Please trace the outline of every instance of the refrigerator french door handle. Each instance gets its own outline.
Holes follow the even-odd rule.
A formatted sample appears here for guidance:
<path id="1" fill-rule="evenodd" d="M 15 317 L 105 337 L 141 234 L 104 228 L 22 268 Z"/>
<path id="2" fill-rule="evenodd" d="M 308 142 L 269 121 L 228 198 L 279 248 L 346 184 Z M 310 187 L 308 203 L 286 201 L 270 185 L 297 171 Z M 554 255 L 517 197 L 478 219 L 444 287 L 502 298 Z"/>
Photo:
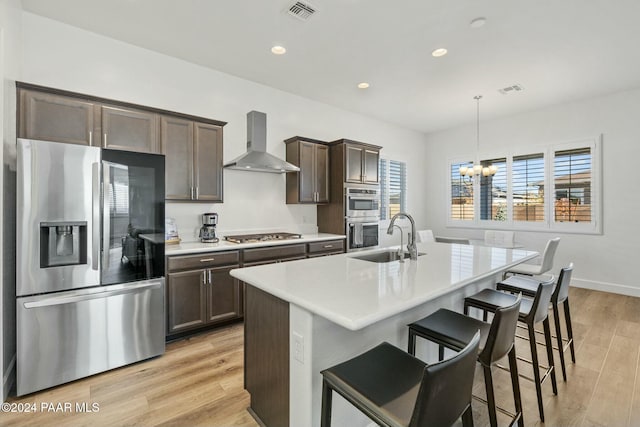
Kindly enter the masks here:
<path id="1" fill-rule="evenodd" d="M 102 242 L 103 247 L 102 250 L 102 269 L 104 270 L 108 268 L 109 264 L 110 233 L 110 220 L 108 217 L 110 210 L 108 194 L 111 183 L 110 168 L 108 164 L 103 164 L 102 200 L 103 213 L 104 217 L 102 223 L 103 227 Z"/>
<path id="2" fill-rule="evenodd" d="M 59 305 L 104 298 L 114 296 L 139 292 L 140 290 L 155 289 L 162 286 L 162 282 L 158 281 L 156 282 L 146 283 L 126 286 L 119 289 L 93 293 L 67 296 L 55 296 L 41 300 L 23 303 L 24 307 L 28 309 Z"/>
<path id="3" fill-rule="evenodd" d="M 92 166 L 92 225 L 91 223 L 92 231 L 91 251 L 92 267 L 93 270 L 99 270 L 100 248 L 100 163 L 93 163 Z"/>

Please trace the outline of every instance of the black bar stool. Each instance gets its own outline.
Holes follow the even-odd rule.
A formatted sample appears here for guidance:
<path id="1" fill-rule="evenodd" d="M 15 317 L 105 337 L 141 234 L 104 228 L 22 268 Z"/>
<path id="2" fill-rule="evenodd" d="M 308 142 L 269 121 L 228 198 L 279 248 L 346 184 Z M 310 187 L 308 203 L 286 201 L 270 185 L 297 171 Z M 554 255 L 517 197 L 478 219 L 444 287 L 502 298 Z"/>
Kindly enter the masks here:
<path id="1" fill-rule="evenodd" d="M 416 336 L 422 337 L 439 345 L 439 353 L 441 360 L 444 353 L 444 347 L 458 351 L 464 348 L 474 335 L 476 331 L 480 329 L 481 339 L 481 349 L 477 358 L 483 368 L 490 423 L 492 427 L 497 427 L 497 409 L 513 418 L 512 425 L 517 421 L 520 427 L 524 427 L 515 348 L 514 342 L 516 328 L 520 306 L 521 296 L 517 296 L 508 306 L 498 308 L 492 322 L 490 324 L 450 310 L 442 309 L 420 320 L 409 325 L 409 353 L 415 354 Z M 515 414 L 510 413 L 496 406 L 495 401 L 491 367 L 508 354 L 515 408 Z"/>
<path id="2" fill-rule="evenodd" d="M 527 326 L 532 357 L 531 361 L 521 358 L 519 359 L 532 363 L 538 403 L 540 418 L 544 423 L 544 414 L 541 385 L 550 375 L 553 393 L 557 395 L 557 385 L 554 364 L 550 327 L 548 315 L 548 309 L 553 291 L 553 281 L 539 284 L 534 300 L 523 299 L 519 310 L 518 320 L 526 324 Z M 515 296 L 492 289 L 485 289 L 474 295 L 464 299 L 464 311 L 467 315 L 469 307 L 475 307 L 487 312 L 494 312 L 500 307 L 512 303 L 516 298 Z M 535 331 L 535 325 L 542 321 L 543 325 L 549 367 L 540 366 L 538 359 Z M 539 367 L 546 369 L 544 374 L 541 378 Z"/>
<path id="3" fill-rule="evenodd" d="M 366 352 L 349 360 L 322 371 L 323 379 L 321 421 L 321 427 L 327 427 L 331 425 L 332 392 L 334 390 L 380 426 L 413 427 L 429 425 L 438 426 L 451 426 L 461 417 L 465 427 L 473 427 L 471 403 L 473 379 L 481 334 L 477 331 L 469 343 L 462 351 L 451 358 L 441 362 L 429 365 L 397 348 L 385 342 Z"/>
<path id="4" fill-rule="evenodd" d="M 573 335 L 569 304 L 569 288 L 574 264 L 570 262 L 569 266 L 561 269 L 551 300 L 553 311 L 554 321 L 556 333 L 557 347 L 560 357 L 563 379 L 566 383 L 566 369 L 564 355 L 568 347 L 570 349 L 572 361 L 575 365 L 575 353 Z M 497 289 L 514 293 L 521 293 L 526 296 L 534 297 L 540 281 L 532 277 L 520 276 L 516 275 L 508 278 L 502 281 L 497 284 Z M 560 311 L 559 307 L 562 303 L 567 333 L 567 340 L 563 339 L 560 324 Z"/>

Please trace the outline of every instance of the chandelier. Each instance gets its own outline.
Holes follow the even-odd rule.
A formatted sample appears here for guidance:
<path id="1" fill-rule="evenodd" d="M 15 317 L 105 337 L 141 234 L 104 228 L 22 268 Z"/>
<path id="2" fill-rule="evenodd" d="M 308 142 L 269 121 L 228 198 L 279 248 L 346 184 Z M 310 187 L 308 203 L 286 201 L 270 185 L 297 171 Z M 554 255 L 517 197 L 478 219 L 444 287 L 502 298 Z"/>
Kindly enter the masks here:
<path id="1" fill-rule="evenodd" d="M 465 176 L 472 177 L 475 175 L 479 176 L 480 174 L 485 177 L 494 175 L 498 172 L 498 167 L 494 165 L 483 166 L 479 160 L 480 127 L 479 108 L 479 102 L 483 95 L 477 95 L 473 97 L 476 101 L 477 107 L 477 129 L 476 152 L 476 160 L 472 167 L 464 166 L 460 166 L 459 171 L 460 175 Z"/>

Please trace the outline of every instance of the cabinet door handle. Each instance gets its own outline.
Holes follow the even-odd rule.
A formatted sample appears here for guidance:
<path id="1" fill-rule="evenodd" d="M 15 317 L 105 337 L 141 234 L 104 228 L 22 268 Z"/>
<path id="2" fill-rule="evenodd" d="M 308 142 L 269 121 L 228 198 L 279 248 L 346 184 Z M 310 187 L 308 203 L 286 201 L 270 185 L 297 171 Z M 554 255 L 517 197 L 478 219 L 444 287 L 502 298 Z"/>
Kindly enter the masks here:
<path id="1" fill-rule="evenodd" d="M 193 200 L 194 198 L 194 187 L 191 187 L 190 190 L 190 199 Z"/>
<path id="2" fill-rule="evenodd" d="M 211 270 L 208 270 L 208 276 L 209 284 L 212 285 L 213 285 L 212 278 L 212 274 Z"/>
<path id="3" fill-rule="evenodd" d="M 199 197 L 199 187 L 196 187 L 195 190 L 195 199 L 198 199 Z"/>
<path id="4" fill-rule="evenodd" d="M 107 133 L 104 133 L 104 147 L 107 147 Z"/>
<path id="5" fill-rule="evenodd" d="M 208 258 L 204 259 L 200 259 L 200 262 L 210 262 L 215 260 L 215 258 Z"/>
<path id="6" fill-rule="evenodd" d="M 92 146 L 92 131 L 89 131 L 89 146 Z"/>
<path id="7" fill-rule="evenodd" d="M 324 245 L 323 248 L 333 248 L 333 245 L 331 244 L 327 244 L 329 245 Z"/>
<path id="8" fill-rule="evenodd" d="M 203 271 L 202 274 L 202 283 L 203 285 L 206 284 L 206 271 Z"/>

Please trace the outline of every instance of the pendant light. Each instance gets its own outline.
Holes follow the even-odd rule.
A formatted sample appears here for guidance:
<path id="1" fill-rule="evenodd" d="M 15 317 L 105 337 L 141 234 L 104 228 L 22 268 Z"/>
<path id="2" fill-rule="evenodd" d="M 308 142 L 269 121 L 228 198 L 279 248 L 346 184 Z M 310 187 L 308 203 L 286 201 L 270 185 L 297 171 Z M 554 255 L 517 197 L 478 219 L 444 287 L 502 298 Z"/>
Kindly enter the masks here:
<path id="1" fill-rule="evenodd" d="M 476 155 L 476 160 L 472 167 L 462 166 L 459 170 L 460 175 L 464 176 L 473 177 L 474 175 L 491 176 L 495 175 L 498 171 L 498 167 L 494 165 L 484 166 L 483 167 L 479 159 L 480 126 L 479 107 L 480 98 L 481 99 L 483 95 L 477 95 L 473 97 L 476 101 L 477 107 L 477 124 Z"/>

